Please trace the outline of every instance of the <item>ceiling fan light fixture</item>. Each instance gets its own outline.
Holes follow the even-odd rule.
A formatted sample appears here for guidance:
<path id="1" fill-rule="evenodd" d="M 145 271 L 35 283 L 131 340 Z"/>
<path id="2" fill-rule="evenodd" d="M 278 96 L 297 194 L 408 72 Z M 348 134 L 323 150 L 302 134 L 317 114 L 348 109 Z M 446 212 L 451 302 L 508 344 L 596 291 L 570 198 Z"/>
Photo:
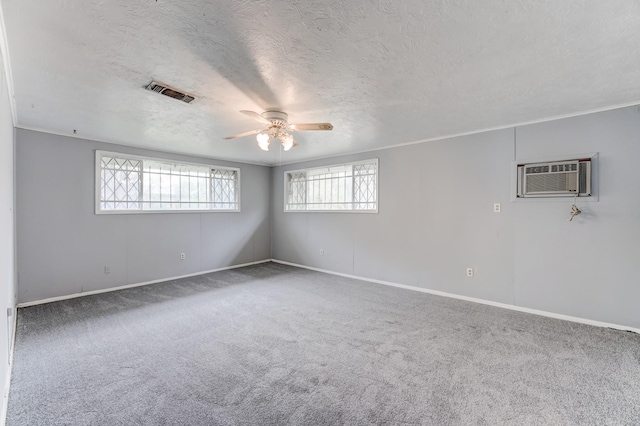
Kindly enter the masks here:
<path id="1" fill-rule="evenodd" d="M 280 140 L 282 144 L 284 151 L 288 151 L 292 148 L 294 144 L 294 140 L 292 135 L 286 133 L 280 137 Z"/>
<path id="2" fill-rule="evenodd" d="M 270 138 L 269 134 L 265 133 L 259 133 L 256 137 L 259 146 L 262 150 L 267 151 L 269 150 Z"/>
<path id="3" fill-rule="evenodd" d="M 253 111 L 242 110 L 241 113 L 267 126 L 262 128 L 241 133 L 223 138 L 227 140 L 253 135 L 257 135 L 257 141 L 260 148 L 268 152 L 271 139 L 277 139 L 281 144 L 284 151 L 288 151 L 292 148 L 297 146 L 298 144 L 294 139 L 290 132 L 301 131 L 325 131 L 334 129 L 332 123 L 308 123 L 288 124 L 288 114 L 281 111 L 268 110 L 260 114 Z"/>

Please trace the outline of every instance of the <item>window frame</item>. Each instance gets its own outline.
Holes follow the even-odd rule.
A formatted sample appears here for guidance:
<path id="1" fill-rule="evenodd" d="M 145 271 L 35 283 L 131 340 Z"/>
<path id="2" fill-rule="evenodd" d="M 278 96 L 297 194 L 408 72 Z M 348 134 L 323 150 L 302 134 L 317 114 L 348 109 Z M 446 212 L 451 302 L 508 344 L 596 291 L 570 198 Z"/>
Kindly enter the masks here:
<path id="1" fill-rule="evenodd" d="M 377 214 L 379 211 L 379 185 L 380 179 L 379 157 L 356 161 L 325 165 L 301 169 L 289 170 L 285 170 L 283 174 L 283 186 L 284 190 L 283 195 L 283 209 L 284 213 L 324 213 L 373 214 Z M 288 199 L 288 186 L 287 175 L 290 174 L 306 172 L 337 167 L 351 166 L 355 166 L 363 164 L 370 164 L 375 162 L 376 172 L 376 186 L 375 190 L 376 204 L 376 208 L 364 210 L 354 209 L 299 209 L 289 210 L 287 209 Z M 308 205 L 306 200 L 304 205 Z M 305 180 L 305 186 L 308 181 Z M 352 176 L 352 183 L 353 181 L 353 174 Z"/>
<path id="2" fill-rule="evenodd" d="M 241 212 L 241 168 L 229 167 L 203 163 L 189 162 L 165 158 L 131 154 L 102 150 L 95 150 L 95 161 L 94 210 L 96 215 L 141 214 L 145 214 L 206 213 L 234 213 Z M 144 160 L 184 166 L 206 167 L 211 170 L 228 170 L 235 171 L 237 175 L 236 194 L 237 192 L 237 208 L 235 209 L 172 209 L 150 209 L 128 210 L 105 210 L 101 209 L 101 199 L 100 199 L 102 179 L 102 157 L 104 156 L 141 161 L 144 168 Z"/>

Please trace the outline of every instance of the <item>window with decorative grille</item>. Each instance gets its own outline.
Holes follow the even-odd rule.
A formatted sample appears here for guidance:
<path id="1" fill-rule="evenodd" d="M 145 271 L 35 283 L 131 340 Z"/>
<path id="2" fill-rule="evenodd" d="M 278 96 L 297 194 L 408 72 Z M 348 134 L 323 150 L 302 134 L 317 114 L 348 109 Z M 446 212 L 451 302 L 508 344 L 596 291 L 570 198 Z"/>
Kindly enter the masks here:
<path id="1" fill-rule="evenodd" d="M 378 159 L 373 159 L 360 162 L 285 172 L 285 211 L 341 211 L 364 212 L 377 212 Z"/>
<path id="2" fill-rule="evenodd" d="M 96 213 L 124 213 L 180 211 L 240 211 L 240 169 L 198 164 L 181 163 L 165 160 L 101 151 L 96 151 Z"/>

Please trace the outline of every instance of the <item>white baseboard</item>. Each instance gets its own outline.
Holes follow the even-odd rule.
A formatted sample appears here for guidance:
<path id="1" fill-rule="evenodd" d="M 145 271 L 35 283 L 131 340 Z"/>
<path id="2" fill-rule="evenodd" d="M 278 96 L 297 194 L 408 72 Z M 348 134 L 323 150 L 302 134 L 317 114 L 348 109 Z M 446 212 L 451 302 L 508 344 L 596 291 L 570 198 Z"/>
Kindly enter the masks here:
<path id="1" fill-rule="evenodd" d="M 600 327 L 610 328 L 638 333 L 640 334 L 640 328 L 633 327 L 561 314 L 504 303 L 471 297 L 392 282 L 342 273 L 276 259 L 265 259 L 263 260 L 183 275 L 104 289 L 90 291 L 17 304 L 16 308 L 20 308 L 69 299 L 147 285 L 167 281 L 195 276 L 219 271 L 239 268 L 247 266 L 269 262 L 273 262 L 348 278 L 405 289 L 487 305 L 563 320 Z M 15 319 L 18 313 L 14 313 L 14 340 L 15 338 Z"/>
<path id="2" fill-rule="evenodd" d="M 216 269 L 197 272 L 174 277 L 170 277 L 154 280 L 131 284 L 103 289 L 89 291 L 67 295 L 54 297 L 28 302 L 18 303 L 16 307 L 21 308 L 58 301 L 91 295 L 99 294 L 147 285 L 195 276 L 226 270 L 239 268 L 243 267 L 272 261 L 270 258 L 258 261 L 230 266 Z"/>
<path id="3" fill-rule="evenodd" d="M 418 287 L 369 278 L 336 272 L 294 263 L 275 259 L 271 259 L 273 262 L 335 275 L 389 286 L 395 287 L 451 298 L 498 307 L 511 310 L 543 316 L 563 320 L 595 326 L 634 332 L 640 334 L 640 329 L 632 327 L 593 320 L 561 314 L 529 308 L 482 299 Z"/>

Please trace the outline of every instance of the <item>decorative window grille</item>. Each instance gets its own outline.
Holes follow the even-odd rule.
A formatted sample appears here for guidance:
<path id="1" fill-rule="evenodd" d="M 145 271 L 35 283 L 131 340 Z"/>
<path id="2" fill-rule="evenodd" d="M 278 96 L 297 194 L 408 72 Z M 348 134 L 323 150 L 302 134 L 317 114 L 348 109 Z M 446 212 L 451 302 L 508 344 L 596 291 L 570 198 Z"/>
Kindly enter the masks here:
<path id="1" fill-rule="evenodd" d="M 375 164 L 369 163 L 361 164 L 353 166 L 353 195 L 354 209 L 361 210 L 377 210 L 377 161 Z"/>
<path id="2" fill-rule="evenodd" d="M 373 159 L 360 162 L 309 169 L 285 172 L 285 211 L 346 211 L 377 212 L 377 199 L 378 159 Z"/>
<path id="3" fill-rule="evenodd" d="M 96 213 L 121 213 L 165 211 L 240 211 L 239 169 L 197 164 L 178 163 L 165 160 L 100 151 L 96 151 Z"/>
<path id="4" fill-rule="evenodd" d="M 141 196 L 140 179 L 142 162 L 138 160 L 109 157 L 105 156 L 101 158 L 101 189 L 100 193 L 101 205 L 103 209 L 116 210 L 140 209 Z"/>
<path id="5" fill-rule="evenodd" d="M 290 210 L 306 210 L 306 172 L 288 173 L 288 184 L 289 192 L 288 205 Z"/>

